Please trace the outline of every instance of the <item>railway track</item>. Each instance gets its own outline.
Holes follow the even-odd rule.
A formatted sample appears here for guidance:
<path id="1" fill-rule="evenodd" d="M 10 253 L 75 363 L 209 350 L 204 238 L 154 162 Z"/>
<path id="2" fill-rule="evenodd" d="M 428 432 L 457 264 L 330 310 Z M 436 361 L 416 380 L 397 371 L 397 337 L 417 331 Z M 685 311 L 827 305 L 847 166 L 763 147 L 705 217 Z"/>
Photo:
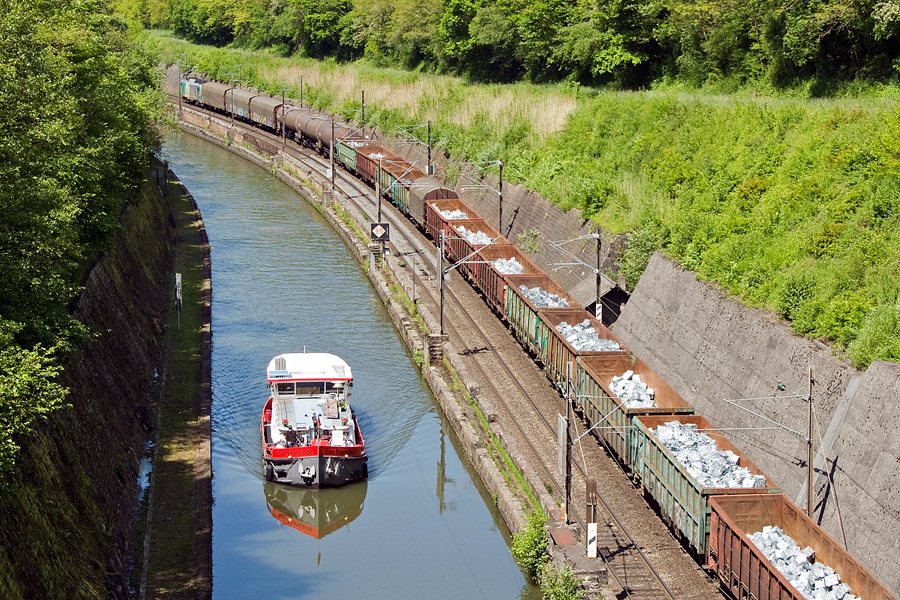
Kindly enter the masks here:
<path id="1" fill-rule="evenodd" d="M 634 488 L 619 466 L 596 442 L 593 436 L 585 436 L 573 451 L 572 505 L 580 508 L 569 512 L 584 535 L 587 507 L 576 500 L 584 497 L 588 479 L 596 481 L 599 503 L 595 519 L 598 523 L 598 549 L 610 576 L 610 588 L 617 597 L 634 599 L 721 598 L 718 586 L 690 559 Z M 543 373 L 472 287 L 459 281 L 462 277 L 457 273 L 446 282 L 443 324 L 451 345 L 459 351 L 469 372 L 476 378 L 482 394 L 505 413 L 502 423 L 520 447 L 528 449 L 530 463 L 560 499 L 565 495 L 564 479 L 556 472 L 556 413 L 565 413 L 565 402 Z M 412 259 L 412 277 L 429 283 L 417 286 L 418 297 L 426 296 L 429 305 L 440 306 L 439 292 L 434 284 L 439 269 L 436 248 L 408 219 L 387 201 L 381 200 L 381 220 L 391 224 L 393 252 Z M 371 188 L 339 169 L 334 174 L 335 189 L 373 220 L 378 208 Z M 323 185 L 327 187 L 329 163 L 313 151 L 288 140 L 284 147 L 284 153 L 303 162 Z M 253 135 L 280 149 L 283 138 L 253 128 Z M 192 107 L 184 109 L 219 118 L 227 124 L 227 118 Z M 574 438 L 584 432 L 576 423 Z"/>

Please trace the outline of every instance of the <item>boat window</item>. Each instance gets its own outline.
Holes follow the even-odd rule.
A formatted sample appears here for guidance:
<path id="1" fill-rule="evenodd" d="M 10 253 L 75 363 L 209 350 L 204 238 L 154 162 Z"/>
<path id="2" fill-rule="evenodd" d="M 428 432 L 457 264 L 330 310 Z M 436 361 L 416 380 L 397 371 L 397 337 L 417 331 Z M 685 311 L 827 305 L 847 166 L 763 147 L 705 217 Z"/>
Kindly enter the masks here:
<path id="1" fill-rule="evenodd" d="M 278 382 L 277 385 L 277 393 L 280 395 L 294 395 L 294 382 Z"/>
<path id="2" fill-rule="evenodd" d="M 323 393 L 323 382 L 305 382 L 299 383 L 298 381 L 296 388 L 297 395 L 318 395 Z"/>

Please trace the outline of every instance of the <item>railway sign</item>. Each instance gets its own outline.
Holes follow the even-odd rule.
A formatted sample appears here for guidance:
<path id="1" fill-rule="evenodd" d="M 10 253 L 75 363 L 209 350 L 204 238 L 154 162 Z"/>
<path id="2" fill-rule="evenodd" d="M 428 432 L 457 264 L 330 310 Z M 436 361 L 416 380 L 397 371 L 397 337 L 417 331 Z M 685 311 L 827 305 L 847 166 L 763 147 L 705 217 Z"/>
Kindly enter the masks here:
<path id="1" fill-rule="evenodd" d="M 390 237 L 389 223 L 372 223 L 370 235 L 373 242 L 388 242 Z"/>

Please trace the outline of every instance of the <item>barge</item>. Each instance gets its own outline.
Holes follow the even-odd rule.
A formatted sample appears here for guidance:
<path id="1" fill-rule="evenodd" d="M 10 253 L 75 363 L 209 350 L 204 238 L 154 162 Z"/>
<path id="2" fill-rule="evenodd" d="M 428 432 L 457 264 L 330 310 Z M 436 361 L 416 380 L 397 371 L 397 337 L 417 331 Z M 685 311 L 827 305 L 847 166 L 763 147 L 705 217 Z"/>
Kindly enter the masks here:
<path id="1" fill-rule="evenodd" d="M 349 399 L 352 377 L 351 367 L 339 357 L 326 353 L 288 353 L 275 356 L 267 366 L 267 379 L 270 395 L 264 406 L 261 421 L 261 431 L 265 477 L 267 481 L 311 488 L 337 487 L 367 477 L 367 457 L 363 437 Z"/>

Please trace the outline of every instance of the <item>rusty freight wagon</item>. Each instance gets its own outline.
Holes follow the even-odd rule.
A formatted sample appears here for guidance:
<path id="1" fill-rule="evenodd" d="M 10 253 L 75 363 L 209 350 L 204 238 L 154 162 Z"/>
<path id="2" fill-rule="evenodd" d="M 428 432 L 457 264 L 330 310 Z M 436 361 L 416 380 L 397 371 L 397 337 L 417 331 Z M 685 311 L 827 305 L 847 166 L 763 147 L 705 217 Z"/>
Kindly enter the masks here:
<path id="1" fill-rule="evenodd" d="M 440 201 L 444 199 L 458 199 L 457 194 L 454 190 L 448 188 L 440 181 L 434 177 L 426 175 L 417 179 L 409 186 L 409 215 L 431 235 L 433 239 L 437 239 L 437 234 L 429 228 L 428 221 L 431 201 Z M 476 215 L 472 212 L 474 221 Z"/>
<path id="2" fill-rule="evenodd" d="M 896 597 L 835 540 L 798 507 L 781 494 L 758 495 L 710 496 L 710 528 L 707 552 L 707 566 L 735 598 L 761 600 L 806 600 L 803 596 L 748 537 L 768 526 L 778 526 L 801 547 L 810 547 L 814 552 L 814 561 L 832 568 L 850 588 L 850 593 L 868 600 L 896 600 Z"/>
<path id="3" fill-rule="evenodd" d="M 382 190 L 388 185 L 388 181 L 381 180 L 379 173 L 379 163 L 386 161 L 402 161 L 403 159 L 389 150 L 374 144 L 358 148 L 357 155 L 357 172 L 366 182 L 373 186 L 378 182 Z"/>
<path id="4" fill-rule="evenodd" d="M 712 438 L 719 450 L 733 452 L 739 459 L 738 465 L 745 468 L 753 475 L 763 475 L 757 466 L 740 452 L 722 433 L 714 429 L 706 419 L 700 416 L 683 415 L 645 416 L 633 416 L 629 433 L 632 438 L 630 444 L 632 473 L 639 478 L 644 489 L 657 503 L 662 519 L 677 535 L 681 536 L 695 554 L 701 557 L 706 553 L 710 514 L 709 497 L 719 495 L 746 494 L 775 494 L 781 492 L 767 476 L 765 487 L 706 487 L 699 482 L 651 430 L 655 430 L 660 426 L 673 421 L 683 424 L 692 424 Z"/>
<path id="5" fill-rule="evenodd" d="M 579 303 L 545 273 L 537 275 L 509 275 L 505 277 L 508 286 L 505 301 L 504 315 L 514 334 L 525 347 L 540 360 L 543 347 L 540 339 L 541 323 L 540 312 L 550 307 L 550 305 L 537 304 L 530 294 L 523 289 L 551 294 L 558 299 L 559 308 L 579 308 Z M 560 306 L 565 303 L 565 307 Z"/>
<path id="6" fill-rule="evenodd" d="M 452 227 L 454 223 L 467 221 L 484 221 L 479 215 L 457 196 L 455 191 L 444 187 L 431 190 L 431 194 L 442 193 L 446 195 L 428 199 L 425 203 L 425 215 L 423 223 L 427 233 L 437 242 L 442 230 L 447 238 L 453 235 Z M 465 218 L 451 219 L 446 215 L 459 213 L 465 214 Z M 413 187 L 412 194 L 419 186 L 419 181 Z"/>
<path id="7" fill-rule="evenodd" d="M 619 354 L 630 354 L 630 350 L 600 321 L 583 309 L 543 309 L 539 314 L 538 344 L 540 348 L 538 355 L 551 381 L 561 389 L 566 389 L 567 385 L 574 383 L 576 358 L 580 356 Z M 587 321 L 589 327 L 596 339 L 608 341 L 613 348 L 609 350 L 596 350 L 580 349 L 566 338 L 565 334 L 559 329 L 564 323 L 569 326 L 579 325 Z"/>
<path id="8" fill-rule="evenodd" d="M 595 435 L 613 451 L 625 465 L 630 467 L 631 453 L 628 444 L 632 438 L 627 434 L 633 415 L 653 415 L 694 414 L 694 408 L 643 362 L 634 355 L 613 354 L 603 355 L 582 355 L 576 359 L 575 380 L 575 405 L 595 429 Z M 629 372 L 638 375 L 641 381 L 654 391 L 653 399 L 656 407 L 636 406 L 618 397 L 612 388 L 612 378 L 623 376 Z"/>
<path id="9" fill-rule="evenodd" d="M 510 261 L 514 260 L 521 266 L 523 275 L 544 274 L 522 251 L 512 244 L 486 246 L 473 256 L 469 265 L 463 265 L 459 268 L 468 267 L 466 271 L 475 285 L 483 294 L 488 305 L 502 315 L 504 314 L 506 290 L 508 286 L 505 279 L 506 273 L 501 272 L 500 267 L 504 261 Z"/>
<path id="10" fill-rule="evenodd" d="M 500 235 L 498 231 L 482 220 L 452 221 L 450 235 L 445 237 L 445 250 L 451 262 L 455 263 L 473 256 L 475 252 L 489 245 L 509 244 L 508 240 Z M 460 268 L 464 275 L 469 266 L 462 264 Z"/>

